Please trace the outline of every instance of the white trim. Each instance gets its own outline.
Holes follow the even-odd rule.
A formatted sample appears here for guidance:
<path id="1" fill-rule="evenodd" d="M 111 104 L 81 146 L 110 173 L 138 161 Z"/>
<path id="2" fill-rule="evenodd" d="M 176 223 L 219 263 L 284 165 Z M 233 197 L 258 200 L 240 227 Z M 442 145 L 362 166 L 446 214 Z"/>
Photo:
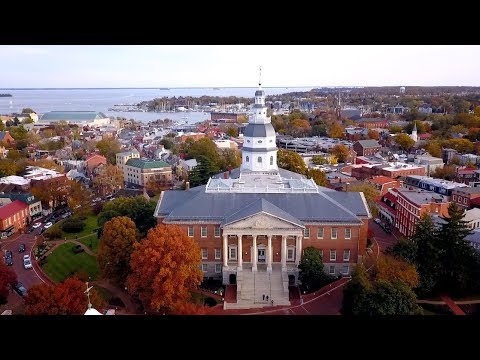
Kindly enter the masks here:
<path id="1" fill-rule="evenodd" d="M 202 263 L 202 272 L 208 272 L 208 264 L 204 263 Z"/>
<path id="2" fill-rule="evenodd" d="M 289 245 L 287 246 L 286 257 L 286 261 L 295 261 L 295 253 L 296 251 L 295 246 L 291 245 Z M 292 250 L 292 256 L 290 259 L 289 254 L 289 250 Z"/>
<path id="3" fill-rule="evenodd" d="M 194 227 L 192 226 L 188 226 L 187 231 L 188 238 L 189 237 L 194 237 Z M 192 229 L 192 233 L 190 236 L 190 229 Z"/>
<path id="4" fill-rule="evenodd" d="M 350 261 L 351 251 L 350 249 L 344 249 L 343 254 L 343 261 Z M 347 250 L 348 252 L 348 257 L 345 257 Z"/>
<path id="5" fill-rule="evenodd" d="M 324 231 L 325 233 L 324 229 L 325 231 L 324 227 L 318 227 L 317 232 L 317 239 L 324 239 Z M 322 235 L 320 238 L 319 234 L 320 228 L 321 230 Z"/>
<path id="6" fill-rule="evenodd" d="M 329 257 L 329 261 L 336 261 L 336 249 L 330 249 Z M 332 256 L 332 255 L 334 255 L 333 259 Z"/>
<path id="7" fill-rule="evenodd" d="M 228 260 L 231 261 L 237 261 L 238 259 L 238 246 L 236 245 L 229 245 L 228 248 Z M 235 249 L 235 257 L 232 257 L 231 254 L 231 249 Z"/>
<path id="8" fill-rule="evenodd" d="M 333 265 L 329 265 L 329 274 L 334 275 L 336 271 L 335 266 Z M 333 268 L 333 273 L 332 271 Z"/>
<path id="9" fill-rule="evenodd" d="M 345 239 L 349 239 L 350 241 L 352 233 L 351 228 L 345 228 Z M 349 232 L 348 238 L 347 235 L 347 229 Z"/>
<path id="10" fill-rule="evenodd" d="M 201 252 L 202 260 L 204 260 L 208 259 L 208 249 L 206 248 L 201 248 Z"/>
<path id="11" fill-rule="evenodd" d="M 220 226 L 216 226 L 214 229 L 214 237 L 217 237 L 215 238 L 221 237 L 221 230 Z M 217 229 L 218 231 L 218 236 L 217 233 Z"/>
<path id="12" fill-rule="evenodd" d="M 221 273 L 222 271 L 222 264 L 218 263 L 215 263 L 215 273 Z"/>
<path id="13" fill-rule="evenodd" d="M 215 251 L 215 260 L 221 260 L 221 248 L 215 248 L 214 253 Z M 217 250 L 219 255 L 217 258 Z"/>
<path id="14" fill-rule="evenodd" d="M 201 226 L 201 238 L 206 238 L 208 235 L 208 230 L 207 226 Z M 203 230 L 205 230 L 205 235 L 203 234 Z"/>
<path id="15" fill-rule="evenodd" d="M 334 240 L 338 239 L 338 228 L 334 227 L 332 227 L 331 230 L 331 239 Z M 334 229 L 335 231 L 335 238 L 333 235 Z"/>

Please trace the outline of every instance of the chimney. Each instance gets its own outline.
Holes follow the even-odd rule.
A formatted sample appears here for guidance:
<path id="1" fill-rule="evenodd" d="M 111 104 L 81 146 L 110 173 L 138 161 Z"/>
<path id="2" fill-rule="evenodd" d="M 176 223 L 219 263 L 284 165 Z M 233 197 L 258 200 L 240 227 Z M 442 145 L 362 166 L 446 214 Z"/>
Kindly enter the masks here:
<path id="1" fill-rule="evenodd" d="M 185 186 L 185 190 L 188 191 L 189 191 L 190 187 L 190 185 L 189 181 L 186 181 Z"/>
<path id="2" fill-rule="evenodd" d="M 229 165 L 228 168 L 228 172 L 230 176 L 232 171 L 232 166 Z"/>
<path id="3" fill-rule="evenodd" d="M 226 171 L 224 173 L 224 179 L 228 179 L 229 177 L 229 173 L 230 172 Z"/>

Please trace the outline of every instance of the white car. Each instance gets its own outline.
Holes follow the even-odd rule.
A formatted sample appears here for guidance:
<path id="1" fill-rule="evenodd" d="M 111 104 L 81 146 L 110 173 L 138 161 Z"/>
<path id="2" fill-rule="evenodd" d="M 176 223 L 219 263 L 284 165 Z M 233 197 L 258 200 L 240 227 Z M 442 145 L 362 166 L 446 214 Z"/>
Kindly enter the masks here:
<path id="1" fill-rule="evenodd" d="M 24 255 L 23 260 L 25 270 L 26 269 L 31 269 L 32 267 L 32 265 L 31 260 L 29 255 Z"/>
<path id="2" fill-rule="evenodd" d="M 374 222 L 378 224 L 382 223 L 380 222 L 382 221 L 378 218 L 374 218 Z"/>
<path id="3" fill-rule="evenodd" d="M 53 224 L 51 223 L 53 222 L 49 222 L 45 224 L 44 227 L 46 229 L 50 228 Z"/>
<path id="4" fill-rule="evenodd" d="M 41 223 L 37 223 L 39 222 L 35 223 L 32 225 L 32 228 L 36 229 L 41 226 Z"/>

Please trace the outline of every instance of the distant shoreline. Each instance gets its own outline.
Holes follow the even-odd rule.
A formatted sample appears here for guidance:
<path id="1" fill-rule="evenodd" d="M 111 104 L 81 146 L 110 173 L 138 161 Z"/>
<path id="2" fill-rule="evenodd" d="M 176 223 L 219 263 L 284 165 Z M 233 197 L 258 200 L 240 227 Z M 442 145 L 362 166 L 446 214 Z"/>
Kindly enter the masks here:
<path id="1" fill-rule="evenodd" d="M 0 97 L 13 97 L 13 95 L 11 94 L 0 94 Z"/>
<path id="2" fill-rule="evenodd" d="M 170 88 L 162 87 L 105 87 L 107 88 L 99 87 L 88 87 L 84 88 L 80 87 L 68 88 L 56 88 L 58 87 L 50 88 L 0 88 L 0 90 L 104 90 L 127 89 L 156 89 L 161 90 L 184 89 L 235 89 L 239 88 L 246 89 L 253 89 L 257 87 L 245 86 L 236 86 L 220 87 L 200 86 L 196 87 L 194 86 L 189 87 L 168 87 Z M 285 88 L 289 89 L 302 88 L 317 88 L 314 86 L 264 86 L 263 88 L 269 89 L 272 88 Z M 342 86 L 337 87 L 331 87 L 334 88 L 347 88 Z"/>

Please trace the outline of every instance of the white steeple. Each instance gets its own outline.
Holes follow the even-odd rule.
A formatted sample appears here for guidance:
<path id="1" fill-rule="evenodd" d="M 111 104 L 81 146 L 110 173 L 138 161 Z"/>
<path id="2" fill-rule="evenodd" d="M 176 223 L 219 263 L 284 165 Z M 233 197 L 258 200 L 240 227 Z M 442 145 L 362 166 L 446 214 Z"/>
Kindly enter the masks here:
<path id="1" fill-rule="evenodd" d="M 414 121 L 414 126 L 412 132 L 410 136 L 416 143 L 418 140 L 417 132 L 416 121 Z"/>
<path id="2" fill-rule="evenodd" d="M 259 79 L 259 87 L 255 94 L 255 103 L 253 106 L 253 112 L 250 117 L 249 122 L 244 131 L 244 141 L 242 151 L 242 160 L 241 171 L 278 171 L 277 162 L 277 158 L 276 135 L 270 117 L 267 117 L 267 108 L 265 105 L 265 93 L 261 87 L 261 68 L 260 66 Z"/>

